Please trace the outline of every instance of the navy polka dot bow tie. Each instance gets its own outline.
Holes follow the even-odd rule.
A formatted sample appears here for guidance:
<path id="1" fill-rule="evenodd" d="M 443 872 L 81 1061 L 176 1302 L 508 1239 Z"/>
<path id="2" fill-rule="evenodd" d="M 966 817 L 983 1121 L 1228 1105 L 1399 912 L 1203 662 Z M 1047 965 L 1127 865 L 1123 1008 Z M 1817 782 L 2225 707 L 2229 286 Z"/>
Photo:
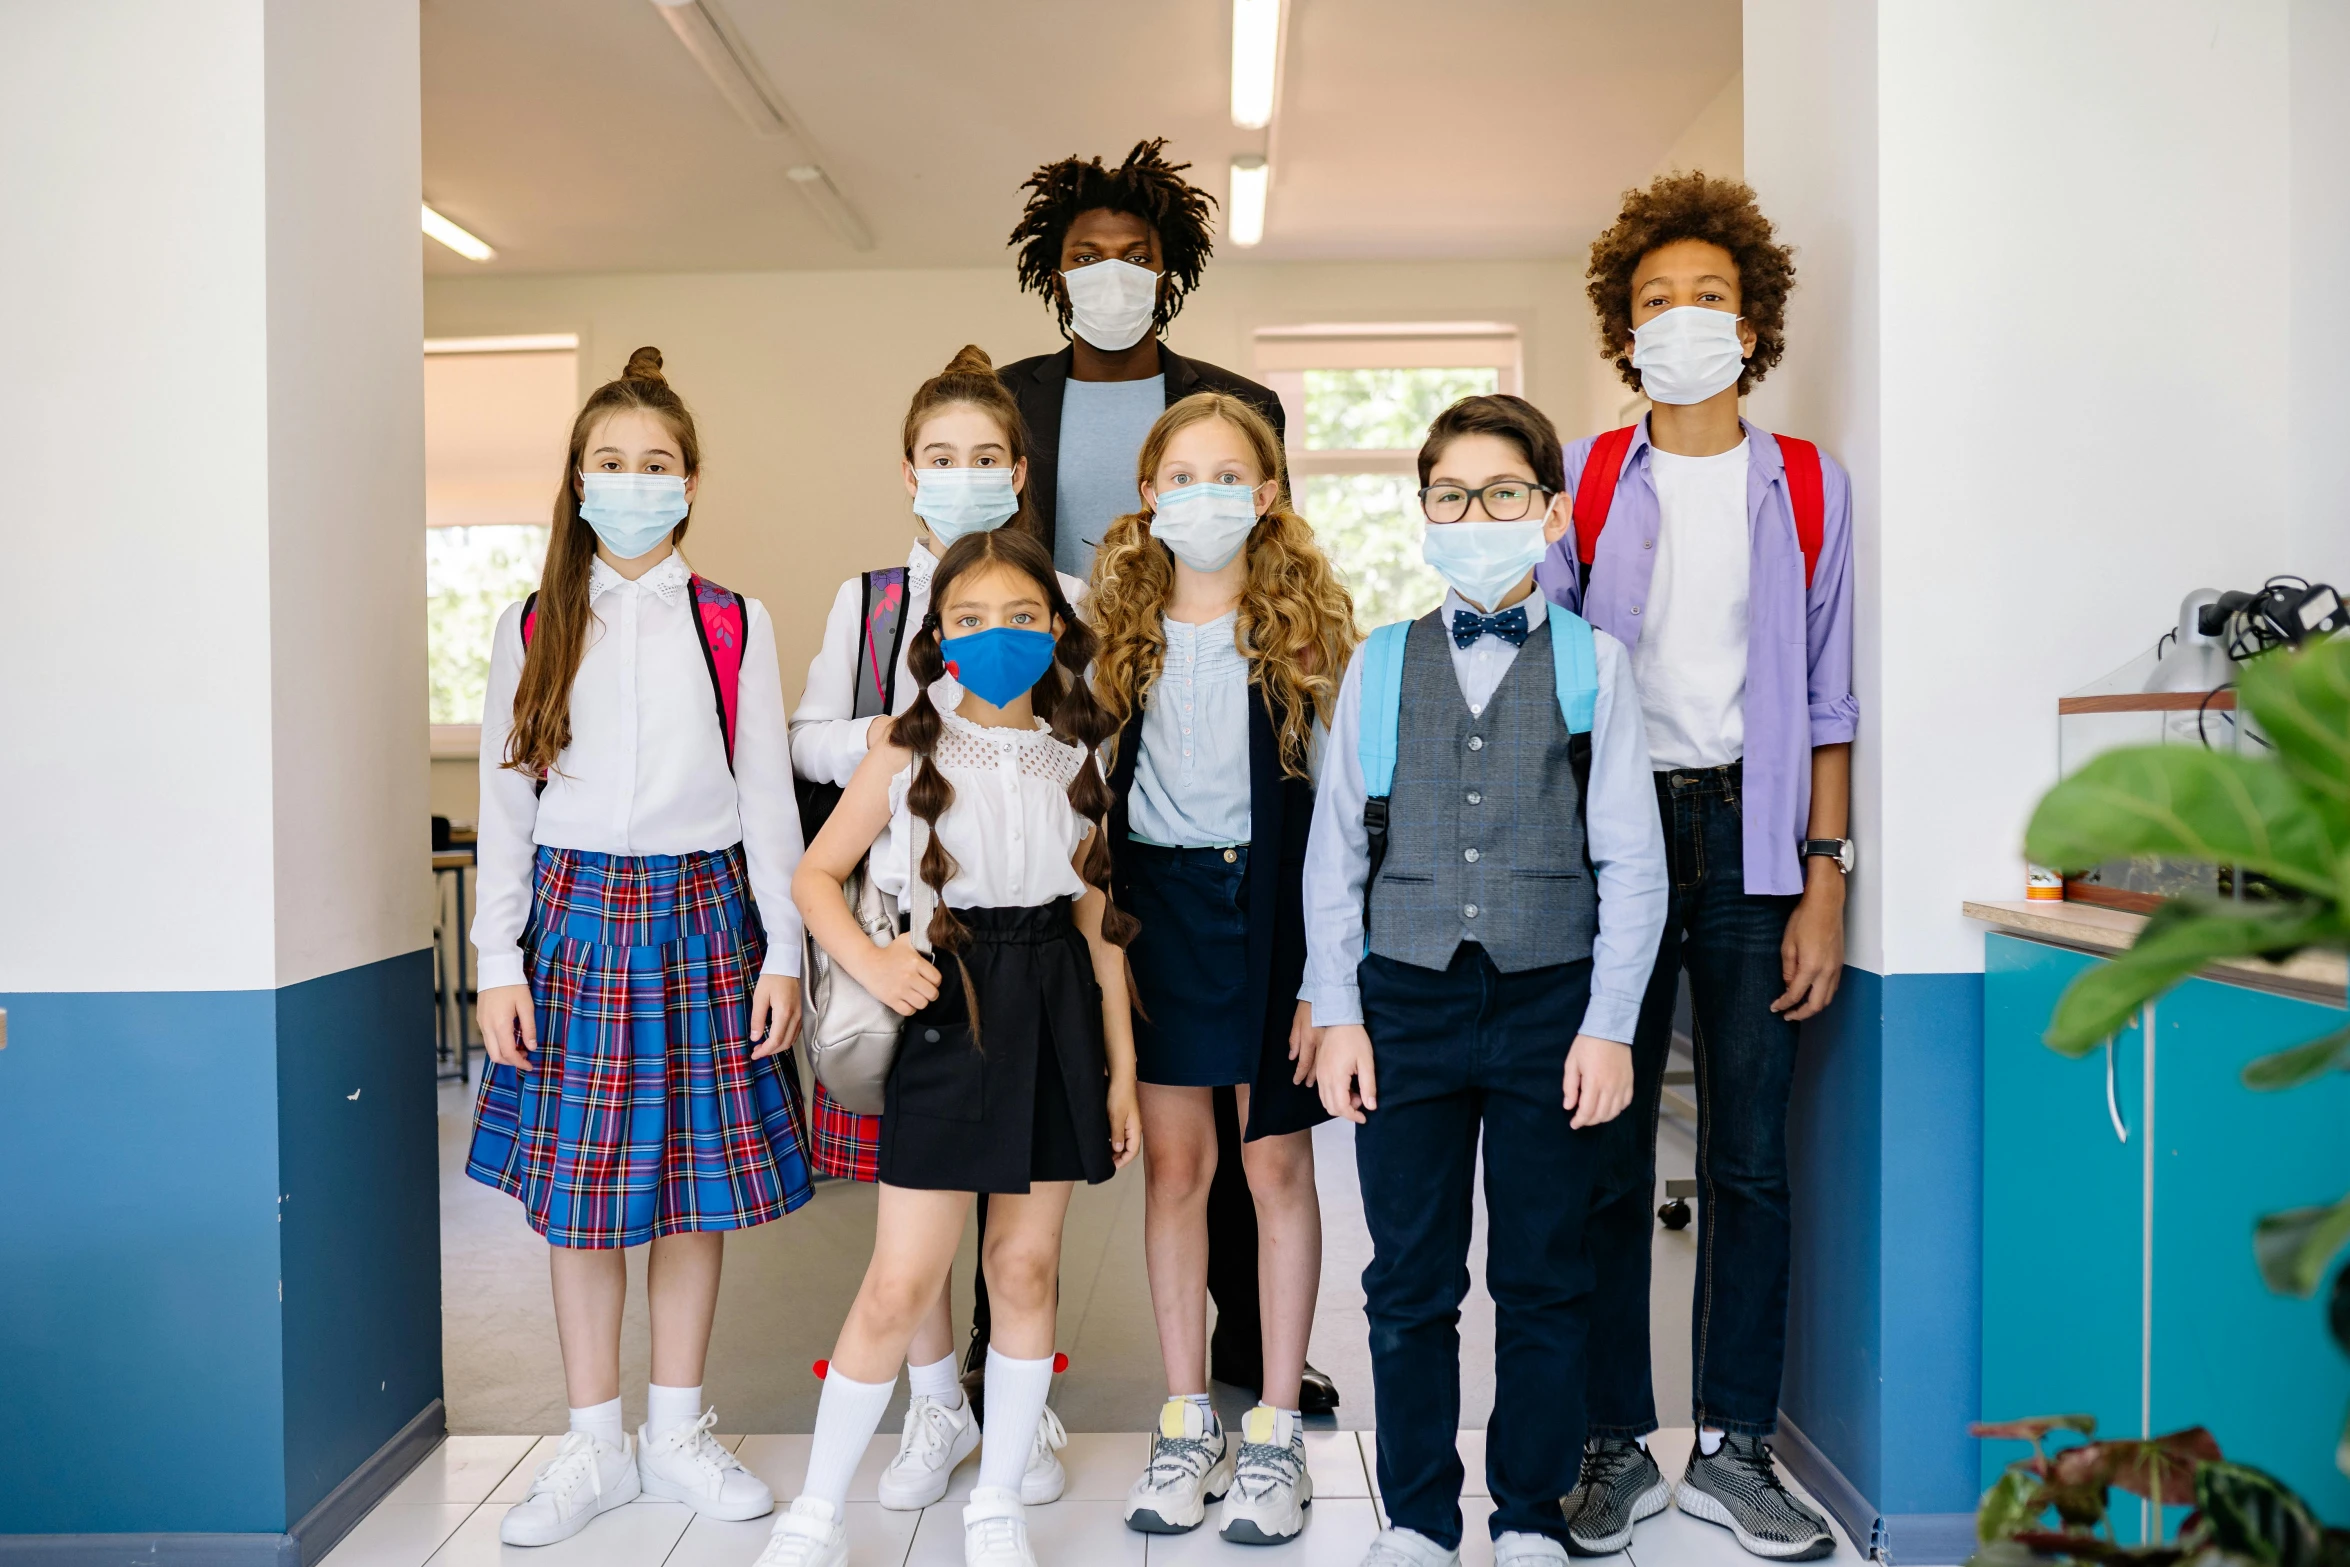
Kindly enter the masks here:
<path id="1" fill-rule="evenodd" d="M 1530 633 L 1525 608 L 1520 604 L 1496 614 L 1481 616 L 1467 609 L 1456 610 L 1453 617 L 1452 632 L 1457 646 L 1464 649 L 1471 647 L 1483 635 L 1490 634 L 1500 638 L 1515 647 L 1522 647 Z"/>

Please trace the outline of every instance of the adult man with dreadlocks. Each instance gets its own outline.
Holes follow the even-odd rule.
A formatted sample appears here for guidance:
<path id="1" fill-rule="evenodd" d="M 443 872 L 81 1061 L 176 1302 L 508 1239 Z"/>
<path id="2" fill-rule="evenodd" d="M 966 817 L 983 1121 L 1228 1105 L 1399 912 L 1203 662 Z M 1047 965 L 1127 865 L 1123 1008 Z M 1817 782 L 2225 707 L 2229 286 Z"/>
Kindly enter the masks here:
<path id="1" fill-rule="evenodd" d="M 1022 287 L 1050 303 L 1067 346 L 1004 366 L 999 373 L 1019 403 L 1030 439 L 1030 509 L 1061 570 L 1085 578 L 1108 524 L 1140 507 L 1136 466 L 1143 438 L 1166 408 L 1197 391 L 1218 391 L 1250 403 L 1282 434 L 1285 415 L 1271 389 L 1217 366 L 1174 353 L 1161 339 L 1212 254 L 1212 196 L 1182 178 L 1189 165 L 1166 160 L 1163 137 L 1138 142 L 1117 167 L 1073 156 L 1039 167 L 1023 185 L 1029 196 L 1011 237 Z M 1209 1200 L 1209 1291 L 1219 1311 L 1210 1357 L 1217 1379 L 1257 1390 L 1262 1382 L 1255 1212 L 1243 1169 L 1235 1096 L 1226 1088 L 1216 1092 L 1219 1156 Z M 1330 1413 L 1339 1399 L 1327 1375 L 1308 1365 L 1300 1396 L 1305 1413 Z M 970 1368 L 982 1364 L 988 1332 L 983 1280 L 975 1304 Z"/>

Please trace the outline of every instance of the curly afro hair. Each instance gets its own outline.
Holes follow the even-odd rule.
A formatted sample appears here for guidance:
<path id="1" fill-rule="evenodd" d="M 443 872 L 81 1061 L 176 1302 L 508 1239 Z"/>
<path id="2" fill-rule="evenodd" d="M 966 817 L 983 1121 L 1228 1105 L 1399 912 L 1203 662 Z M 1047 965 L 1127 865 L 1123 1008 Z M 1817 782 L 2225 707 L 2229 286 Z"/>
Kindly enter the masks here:
<path id="1" fill-rule="evenodd" d="M 1099 157 L 1084 161 L 1074 156 L 1039 167 L 1021 187 L 1030 194 L 1007 244 L 1018 247 L 1018 274 L 1022 288 L 1054 301 L 1062 333 L 1068 336 L 1071 306 L 1058 284 L 1062 245 L 1072 222 L 1083 212 L 1106 209 L 1136 216 L 1150 224 L 1159 238 L 1166 279 L 1153 318 L 1153 333 L 1163 330 L 1196 283 L 1212 250 L 1211 221 L 1215 198 L 1180 177 L 1190 163 L 1169 163 L 1162 155 L 1165 137 L 1139 141 L 1115 170 L 1106 168 Z"/>
<path id="2" fill-rule="evenodd" d="M 1619 219 L 1592 244 L 1587 292 L 1598 317 L 1601 356 L 1611 358 L 1626 385 L 1640 391 L 1642 382 L 1629 357 L 1632 342 L 1631 297 L 1638 263 L 1661 247 L 1682 240 L 1701 240 L 1723 247 L 1734 259 L 1739 275 L 1741 315 L 1758 339 L 1737 386 L 1742 396 L 1761 380 L 1783 355 L 1785 307 L 1796 276 L 1792 249 L 1773 241 L 1774 227 L 1759 209 L 1753 189 L 1741 182 L 1688 172 L 1662 175 L 1644 190 L 1626 191 Z"/>

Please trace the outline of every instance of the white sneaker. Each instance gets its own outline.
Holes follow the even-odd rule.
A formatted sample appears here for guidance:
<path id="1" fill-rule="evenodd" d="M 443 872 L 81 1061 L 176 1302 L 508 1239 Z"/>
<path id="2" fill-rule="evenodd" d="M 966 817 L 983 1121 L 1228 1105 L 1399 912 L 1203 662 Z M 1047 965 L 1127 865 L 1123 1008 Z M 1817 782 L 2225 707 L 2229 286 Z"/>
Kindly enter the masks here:
<path id="1" fill-rule="evenodd" d="M 1127 1526 L 1141 1533 L 1168 1534 L 1189 1532 L 1205 1520 L 1207 1504 L 1223 1497 L 1233 1484 L 1234 1467 L 1225 1435 L 1212 1410 L 1205 1410 L 1186 1397 L 1173 1397 L 1163 1405 L 1158 1431 L 1154 1432 L 1147 1469 L 1130 1490 L 1123 1513 Z"/>
<path id="2" fill-rule="evenodd" d="M 565 1436 L 554 1457 L 538 1469 L 526 1498 L 507 1510 L 500 1525 L 501 1542 L 517 1546 L 542 1546 L 570 1538 L 601 1514 L 635 1499 L 641 1489 L 638 1469 L 625 1437 L 619 1447 L 604 1443 L 585 1431 L 572 1431 Z"/>
<path id="3" fill-rule="evenodd" d="M 1563 1567 L 1570 1562 L 1570 1553 L 1565 1545 L 1553 1538 L 1535 1532 L 1509 1531 L 1494 1540 L 1494 1567 Z"/>
<path id="4" fill-rule="evenodd" d="M 1224 1500 L 1219 1533 L 1228 1542 L 1247 1545 L 1282 1544 L 1302 1533 L 1312 1498 L 1312 1482 L 1306 1466 L 1302 1429 L 1293 1415 L 1259 1404 L 1245 1415 L 1233 1486 Z"/>
<path id="5" fill-rule="evenodd" d="M 848 1542 L 845 1526 L 829 1503 L 815 1497 L 801 1496 L 778 1518 L 768 1541 L 755 1562 L 753 1567 L 848 1567 Z"/>
<path id="6" fill-rule="evenodd" d="M 1017 1493 L 1000 1487 L 984 1487 L 974 1490 L 970 1504 L 963 1509 L 965 1567 L 1038 1567 L 1028 1538 L 1023 1506 Z"/>
<path id="7" fill-rule="evenodd" d="M 1020 1487 L 1020 1498 L 1024 1505 L 1033 1506 L 1050 1504 L 1060 1499 L 1066 1488 L 1066 1472 L 1056 1453 L 1069 1441 L 1064 1425 L 1048 1405 L 1040 1416 L 1034 1447 Z"/>
<path id="8" fill-rule="evenodd" d="M 880 1478 L 877 1497 L 883 1507 L 894 1510 L 920 1510 L 944 1498 L 953 1469 L 980 1446 L 981 1427 L 967 1398 L 951 1409 L 934 1398 L 918 1395 L 909 1400 L 899 1448 Z"/>
<path id="9" fill-rule="evenodd" d="M 1391 1527 L 1376 1535 L 1359 1567 L 1460 1567 L 1461 1558 L 1457 1549 L 1448 1550 L 1411 1529 Z"/>
<path id="10" fill-rule="evenodd" d="M 657 1435 L 640 1426 L 637 1436 L 638 1466 L 642 1490 L 645 1495 L 681 1502 L 694 1511 L 720 1520 L 743 1521 L 765 1516 L 774 1509 L 774 1494 L 765 1482 L 749 1472 L 732 1453 L 709 1434 L 718 1419 L 712 1407 L 698 1420 Z"/>

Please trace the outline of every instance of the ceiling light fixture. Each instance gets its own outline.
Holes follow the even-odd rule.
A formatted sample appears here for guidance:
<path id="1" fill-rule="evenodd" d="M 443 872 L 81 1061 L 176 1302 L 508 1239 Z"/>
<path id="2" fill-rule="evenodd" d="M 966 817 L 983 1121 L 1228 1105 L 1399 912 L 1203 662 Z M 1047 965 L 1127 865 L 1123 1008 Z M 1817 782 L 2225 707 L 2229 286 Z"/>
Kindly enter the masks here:
<path id="1" fill-rule="evenodd" d="M 669 27 L 739 117 L 761 137 L 787 138 L 796 143 L 804 159 L 787 170 L 788 177 L 825 222 L 855 251 L 873 250 L 875 240 L 821 165 L 815 141 L 758 66 L 756 55 L 738 33 L 717 0 L 651 0 Z"/>
<path id="2" fill-rule="evenodd" d="M 426 204 L 422 206 L 422 233 L 474 263 L 494 260 L 497 253 L 491 246 Z"/>
<path id="3" fill-rule="evenodd" d="M 1234 244 L 1244 247 L 1252 247 L 1262 241 L 1269 184 L 1269 165 L 1263 157 L 1244 155 L 1231 160 L 1226 233 Z"/>
<path id="4" fill-rule="evenodd" d="M 1282 0 L 1232 0 L 1231 120 L 1236 128 L 1263 130 L 1273 118 L 1277 89 Z"/>

